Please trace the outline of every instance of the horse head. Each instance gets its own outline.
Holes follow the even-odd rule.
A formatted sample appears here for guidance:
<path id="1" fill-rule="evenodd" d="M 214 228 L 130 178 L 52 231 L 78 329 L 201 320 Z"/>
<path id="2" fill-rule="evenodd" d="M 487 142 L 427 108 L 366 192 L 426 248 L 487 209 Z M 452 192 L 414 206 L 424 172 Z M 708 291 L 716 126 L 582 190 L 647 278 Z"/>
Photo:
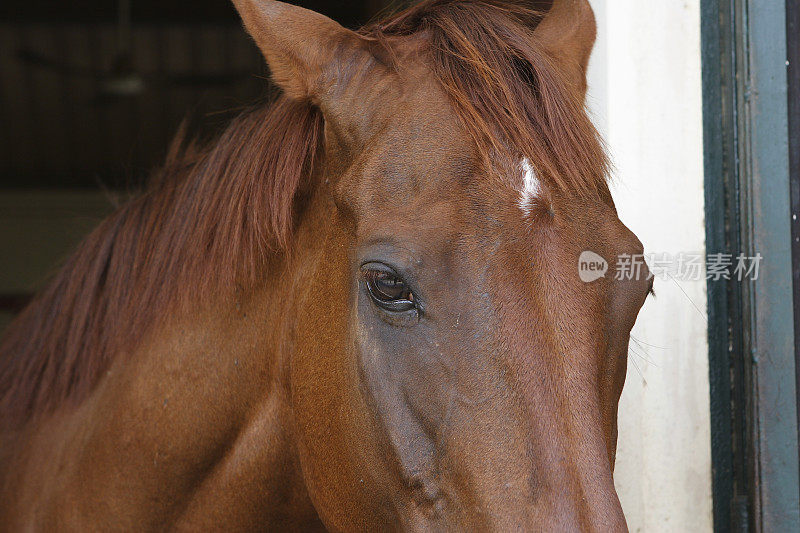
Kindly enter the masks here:
<path id="1" fill-rule="evenodd" d="M 275 1 L 235 0 L 235 5 L 287 98 L 318 108 L 324 120 L 324 133 L 295 229 L 297 274 L 292 278 L 299 318 L 294 326 L 286 380 L 304 483 L 320 517 L 331 529 L 492 529 L 625 530 L 625 522 L 613 483 L 618 401 L 624 384 L 629 333 L 650 288 L 646 268 L 629 277 L 612 272 L 618 257 L 642 254 L 642 244 L 619 220 L 605 178 L 607 167 L 602 145 L 585 112 L 586 68 L 597 28 L 587 0 L 554 0 L 540 13 L 521 2 L 429 0 L 356 33 L 315 12 Z M 583 268 L 596 268 L 596 275 L 583 276 Z"/>

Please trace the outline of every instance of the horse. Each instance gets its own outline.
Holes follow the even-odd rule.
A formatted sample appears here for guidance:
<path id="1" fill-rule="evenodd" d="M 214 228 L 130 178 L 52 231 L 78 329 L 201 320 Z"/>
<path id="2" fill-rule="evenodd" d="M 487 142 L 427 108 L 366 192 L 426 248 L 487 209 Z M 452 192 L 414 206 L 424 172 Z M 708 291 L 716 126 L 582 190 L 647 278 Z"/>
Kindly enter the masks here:
<path id="1" fill-rule="evenodd" d="M 586 69 L 597 29 L 587 0 L 424 0 L 354 31 L 305 8 L 269 0 L 234 0 L 245 27 L 264 56 L 279 92 L 272 100 L 240 115 L 208 146 L 179 138 L 144 190 L 96 227 L 8 329 L 0 347 L 0 530 L 56 530 L 498 531 L 529 530 L 625 531 L 626 523 L 613 482 L 619 397 L 624 383 L 630 330 L 651 288 L 648 274 L 581 279 L 579 261 L 584 252 L 611 265 L 620 256 L 642 254 L 642 243 L 619 219 L 607 184 L 608 158 L 585 109 Z"/>

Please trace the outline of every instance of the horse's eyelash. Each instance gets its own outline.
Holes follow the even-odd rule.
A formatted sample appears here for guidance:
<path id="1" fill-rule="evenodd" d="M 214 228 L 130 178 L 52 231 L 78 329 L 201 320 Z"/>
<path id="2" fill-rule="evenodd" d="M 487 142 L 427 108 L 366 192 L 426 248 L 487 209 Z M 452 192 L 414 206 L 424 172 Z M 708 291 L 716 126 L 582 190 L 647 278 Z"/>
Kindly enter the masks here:
<path id="1" fill-rule="evenodd" d="M 365 279 L 373 281 L 377 279 L 381 275 L 394 275 L 387 272 L 379 271 L 375 269 L 363 269 L 362 274 Z"/>

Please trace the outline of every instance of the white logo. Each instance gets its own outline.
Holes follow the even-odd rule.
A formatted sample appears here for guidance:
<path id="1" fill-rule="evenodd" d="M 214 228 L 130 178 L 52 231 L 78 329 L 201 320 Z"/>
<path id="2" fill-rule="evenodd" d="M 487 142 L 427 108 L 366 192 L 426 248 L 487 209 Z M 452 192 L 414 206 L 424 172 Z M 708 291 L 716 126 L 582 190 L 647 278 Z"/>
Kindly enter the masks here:
<path id="1" fill-rule="evenodd" d="M 604 277 L 608 270 L 608 263 L 603 257 L 591 251 L 585 251 L 580 254 L 578 264 L 579 276 L 582 281 L 586 283 L 590 283 Z"/>

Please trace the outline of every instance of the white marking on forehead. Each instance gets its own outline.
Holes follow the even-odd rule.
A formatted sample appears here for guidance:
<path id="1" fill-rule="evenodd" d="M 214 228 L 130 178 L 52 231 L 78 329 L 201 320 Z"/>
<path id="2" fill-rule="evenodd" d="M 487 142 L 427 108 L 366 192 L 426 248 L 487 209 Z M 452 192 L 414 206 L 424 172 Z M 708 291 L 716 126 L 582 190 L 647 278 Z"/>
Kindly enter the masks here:
<path id="1" fill-rule="evenodd" d="M 520 164 L 523 173 L 523 183 L 518 204 L 520 208 L 526 215 L 530 214 L 530 210 L 533 202 L 541 196 L 542 190 L 541 183 L 536 174 L 528 159 L 524 157 Z"/>

